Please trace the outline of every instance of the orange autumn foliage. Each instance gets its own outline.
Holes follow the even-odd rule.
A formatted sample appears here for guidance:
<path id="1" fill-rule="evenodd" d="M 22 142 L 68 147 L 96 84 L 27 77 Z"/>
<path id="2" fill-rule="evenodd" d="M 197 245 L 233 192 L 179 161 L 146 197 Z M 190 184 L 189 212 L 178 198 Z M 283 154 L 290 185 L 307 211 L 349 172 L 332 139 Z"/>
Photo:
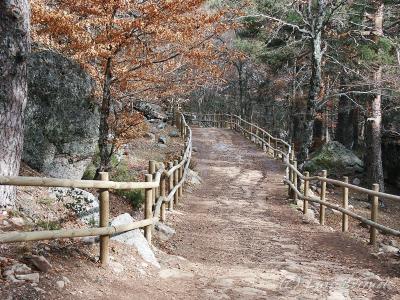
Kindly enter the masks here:
<path id="1" fill-rule="evenodd" d="M 95 93 L 101 104 L 101 114 L 99 146 L 103 164 L 107 164 L 107 160 L 111 155 L 106 144 L 115 143 L 121 144 L 123 140 L 128 139 L 133 135 L 123 134 L 119 127 L 115 127 L 116 114 L 124 115 L 124 110 L 115 110 L 115 107 L 129 107 L 130 102 L 140 99 L 154 100 L 180 96 L 210 81 L 216 81 L 223 76 L 218 61 L 223 45 L 215 42 L 215 38 L 230 28 L 231 22 L 226 21 L 227 10 L 209 11 L 204 0 L 150 0 L 146 1 L 112 0 L 32 0 L 32 36 L 39 43 L 56 50 L 76 60 L 87 70 L 97 83 Z"/>

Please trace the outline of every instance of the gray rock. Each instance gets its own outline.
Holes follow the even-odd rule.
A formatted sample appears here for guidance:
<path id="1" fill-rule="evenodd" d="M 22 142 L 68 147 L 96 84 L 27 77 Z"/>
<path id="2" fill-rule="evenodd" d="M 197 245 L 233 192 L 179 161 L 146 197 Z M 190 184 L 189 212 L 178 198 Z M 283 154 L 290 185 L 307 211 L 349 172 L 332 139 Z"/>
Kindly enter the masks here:
<path id="1" fill-rule="evenodd" d="M 32 273 L 32 271 L 30 267 L 29 267 L 25 264 L 20 263 L 16 263 L 6 269 L 3 273 L 4 278 L 8 281 L 14 282 L 15 283 L 27 281 L 31 281 L 35 283 L 39 282 L 40 277 L 38 273 Z"/>
<path id="2" fill-rule="evenodd" d="M 18 263 L 16 264 L 14 264 L 11 268 L 12 272 L 15 274 L 21 275 L 22 274 L 28 274 L 32 272 L 31 268 L 26 265 L 27 264 Z"/>
<path id="3" fill-rule="evenodd" d="M 167 143 L 167 138 L 164 136 L 160 136 L 158 140 L 160 142 L 158 143 L 165 144 Z"/>
<path id="4" fill-rule="evenodd" d="M 58 280 L 60 281 L 56 281 L 56 286 L 58 290 L 60 290 L 64 289 L 65 286 L 65 282 L 62 280 Z"/>
<path id="5" fill-rule="evenodd" d="M 328 170 L 328 174 L 335 175 L 335 176 L 350 175 L 362 172 L 364 167 L 363 163 L 352 151 L 348 150 L 345 146 L 335 140 L 326 144 L 316 152 L 312 154 L 311 159 L 306 162 L 304 166 L 305 170 L 315 173 L 325 169 Z"/>
<path id="6" fill-rule="evenodd" d="M 40 271 L 43 272 L 48 272 L 52 267 L 52 266 L 46 258 L 42 256 L 37 256 L 35 255 L 28 258 L 31 263 Z"/>
<path id="7" fill-rule="evenodd" d="M 13 217 L 9 219 L 9 223 L 10 222 L 13 224 L 17 226 L 20 226 L 21 227 L 25 225 L 25 222 L 23 218 L 19 217 Z"/>
<path id="8" fill-rule="evenodd" d="M 165 120 L 167 119 L 167 115 L 163 112 L 161 106 L 151 103 L 144 101 L 138 101 L 134 103 L 134 107 L 137 111 L 142 112 L 145 117 L 149 120 L 158 119 Z"/>
<path id="9" fill-rule="evenodd" d="M 186 182 L 193 186 L 201 185 L 202 183 L 201 177 L 200 177 L 198 173 L 190 169 L 189 168 L 187 175 Z"/>
<path id="10" fill-rule="evenodd" d="M 386 253 L 397 253 L 395 254 L 399 253 L 399 248 L 393 246 L 387 245 L 381 245 L 381 251 L 385 252 Z"/>
<path id="11" fill-rule="evenodd" d="M 361 184 L 361 180 L 358 178 L 354 178 L 352 182 L 353 185 L 355 185 L 359 186 Z"/>
<path id="12" fill-rule="evenodd" d="M 161 130 L 165 128 L 166 127 L 166 123 L 162 122 L 163 123 L 158 124 L 157 128 Z"/>
<path id="13" fill-rule="evenodd" d="M 32 273 L 30 274 L 17 274 L 15 275 L 16 279 L 20 280 L 33 282 L 35 283 L 39 283 L 40 279 L 40 277 L 39 273 Z"/>
<path id="14" fill-rule="evenodd" d="M 45 50 L 32 53 L 28 61 L 28 100 L 25 113 L 26 123 L 24 139 L 24 145 L 23 160 L 32 167 L 48 176 L 53 177 L 80 179 L 91 160 L 95 152 L 98 137 L 99 117 L 98 107 L 92 100 L 92 94 L 94 82 L 91 78 L 78 64 L 55 52 Z"/>
<path id="15" fill-rule="evenodd" d="M 172 130 L 169 134 L 170 137 L 180 137 L 180 135 L 178 131 L 179 130 Z"/>
<path id="16" fill-rule="evenodd" d="M 134 246 L 137 250 L 140 256 L 147 262 L 158 268 L 161 268 L 151 248 L 146 239 L 139 229 L 136 229 L 131 231 L 121 234 L 113 236 L 112 239 L 128 245 Z M 116 226 L 130 224 L 136 221 L 127 213 L 117 216 L 111 223 L 111 226 Z"/>
<path id="17" fill-rule="evenodd" d="M 315 219 L 315 214 L 313 210 L 309 209 L 308 209 L 306 213 L 307 214 L 304 214 L 302 218 L 302 222 L 306 224 L 317 224 L 318 222 L 316 218 Z"/>
<path id="18" fill-rule="evenodd" d="M 176 231 L 172 228 L 163 223 L 159 222 L 158 222 L 155 224 L 155 228 L 161 240 L 166 241 L 173 237 L 175 235 Z"/>
<path id="19" fill-rule="evenodd" d="M 113 261 L 110 261 L 109 266 L 112 269 L 114 273 L 118 274 L 124 272 L 124 267 L 121 263 Z"/>
<path id="20" fill-rule="evenodd" d="M 62 276 L 62 280 L 66 283 L 64 284 L 70 284 L 71 282 L 66 276 Z"/>

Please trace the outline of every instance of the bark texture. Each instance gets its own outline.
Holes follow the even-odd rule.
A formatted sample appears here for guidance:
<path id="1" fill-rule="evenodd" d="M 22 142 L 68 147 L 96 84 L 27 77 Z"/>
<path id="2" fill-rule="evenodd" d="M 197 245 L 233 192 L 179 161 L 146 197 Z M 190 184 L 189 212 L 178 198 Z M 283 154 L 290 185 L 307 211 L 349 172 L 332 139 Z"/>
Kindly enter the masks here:
<path id="1" fill-rule="evenodd" d="M 354 103 L 350 101 L 345 95 L 339 97 L 338 111 L 338 115 L 336 133 L 336 140 L 342 144 L 349 149 L 354 149 L 357 147 L 358 129 L 358 110 Z"/>
<path id="2" fill-rule="evenodd" d="M 17 176 L 19 171 L 23 145 L 24 119 L 24 111 L 27 99 L 27 60 L 30 50 L 30 38 L 29 34 L 30 20 L 30 15 L 29 2 L 26 0 L 0 0 L 0 142 L 0 176 Z M 0 208 L 10 207 L 14 206 L 16 188 L 9 186 L 0 186 Z"/>
<path id="3" fill-rule="evenodd" d="M 98 166 L 97 173 L 101 172 L 105 172 L 109 171 L 110 167 L 111 154 L 112 152 L 109 146 L 109 134 L 110 130 L 108 122 L 110 114 L 111 94 L 111 85 L 112 75 L 111 71 L 112 65 L 112 60 L 110 57 L 107 61 L 107 64 L 104 76 L 103 92 L 102 101 L 100 121 L 99 132 L 99 138 L 98 143 L 100 155 L 100 165 Z"/>
<path id="4" fill-rule="evenodd" d="M 313 142 L 313 132 L 318 100 L 321 98 L 322 90 L 322 61 L 324 52 L 323 45 L 322 34 L 327 7 L 326 0 L 318 0 L 317 3 L 316 13 L 312 20 L 312 69 L 306 114 L 302 129 L 302 140 L 298 157 L 299 164 L 302 164 L 309 156 L 309 152 Z"/>
<path id="5" fill-rule="evenodd" d="M 375 67 L 374 79 L 375 85 L 377 91 L 371 103 L 370 116 L 367 121 L 366 130 L 366 143 L 367 147 L 366 152 L 366 159 L 365 163 L 367 171 L 367 181 L 370 187 L 374 183 L 379 183 L 381 191 L 384 191 L 384 178 L 382 162 L 381 130 L 382 122 L 381 100 L 382 100 L 381 90 L 382 72 L 382 66 L 379 65 Z M 376 1 L 375 6 L 374 28 L 373 37 L 376 44 L 379 40 L 383 35 L 383 26 L 384 6 L 383 1 Z"/>

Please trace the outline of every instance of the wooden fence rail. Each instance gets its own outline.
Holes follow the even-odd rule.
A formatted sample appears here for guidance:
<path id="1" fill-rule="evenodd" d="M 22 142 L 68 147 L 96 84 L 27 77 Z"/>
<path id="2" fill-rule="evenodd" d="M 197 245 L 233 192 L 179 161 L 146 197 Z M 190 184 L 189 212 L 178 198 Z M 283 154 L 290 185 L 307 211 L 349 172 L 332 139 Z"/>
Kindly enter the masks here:
<path id="1" fill-rule="evenodd" d="M 370 243 L 375 245 L 376 241 L 377 230 L 389 234 L 396 236 L 400 236 L 400 231 L 383 225 L 378 223 L 379 216 L 378 207 L 378 203 L 379 199 L 388 199 L 400 201 L 400 196 L 379 192 L 379 185 L 374 184 L 371 190 L 354 185 L 348 183 L 348 178 L 344 176 L 343 181 L 328 178 L 325 170 L 321 171 L 322 176 L 309 176 L 308 171 L 303 174 L 298 170 L 294 149 L 289 143 L 277 137 L 273 136 L 265 130 L 257 125 L 245 120 L 239 116 L 230 114 L 192 114 L 192 122 L 200 125 L 204 122 L 213 124 L 216 127 L 220 127 L 229 128 L 242 134 L 251 141 L 259 145 L 262 150 L 272 155 L 276 159 L 281 158 L 286 168 L 286 175 L 283 181 L 288 187 L 289 196 L 295 199 L 303 199 L 303 213 L 306 214 L 308 209 L 308 201 L 320 204 L 320 225 L 325 224 L 325 208 L 328 207 L 334 210 L 342 213 L 342 232 L 348 231 L 348 217 L 351 217 L 369 226 L 370 230 Z M 356 191 L 372 197 L 371 210 L 371 215 L 370 219 L 364 217 L 356 214 L 348 208 L 348 203 L 349 191 Z M 328 183 L 343 188 L 343 193 L 342 206 L 328 202 L 326 198 L 326 184 Z M 320 197 L 310 196 L 309 186 L 311 181 L 319 181 L 321 184 Z M 222 118 L 223 122 L 219 122 Z M 299 181 L 302 184 L 298 185 Z"/>
<path id="2" fill-rule="evenodd" d="M 171 211 L 182 196 L 183 186 L 187 176 L 192 153 L 192 132 L 185 119 L 184 115 L 179 113 L 175 117 L 175 124 L 177 124 L 184 142 L 185 147 L 181 157 L 173 163 L 168 162 L 168 169 L 161 163 L 157 163 L 154 161 L 149 161 L 149 174 L 145 175 L 146 182 L 117 182 L 109 181 L 108 173 L 104 172 L 100 174 L 100 180 L 77 180 L 19 176 L 15 177 L 4 176 L 0 176 L 0 185 L 28 186 L 51 187 L 84 188 L 96 188 L 100 190 L 99 196 L 100 224 L 100 228 L 91 228 L 58 230 L 27 232 L 8 232 L 0 234 L 0 243 L 22 242 L 63 238 L 71 238 L 93 236 L 100 236 L 100 260 L 103 265 L 107 265 L 109 261 L 109 240 L 111 235 L 123 233 L 135 229 L 143 228 L 146 239 L 151 245 L 151 235 L 155 223 L 161 221 L 165 221 L 166 204 Z M 130 190 L 145 189 L 144 219 L 130 224 L 118 226 L 109 226 L 109 189 L 118 190 Z"/>

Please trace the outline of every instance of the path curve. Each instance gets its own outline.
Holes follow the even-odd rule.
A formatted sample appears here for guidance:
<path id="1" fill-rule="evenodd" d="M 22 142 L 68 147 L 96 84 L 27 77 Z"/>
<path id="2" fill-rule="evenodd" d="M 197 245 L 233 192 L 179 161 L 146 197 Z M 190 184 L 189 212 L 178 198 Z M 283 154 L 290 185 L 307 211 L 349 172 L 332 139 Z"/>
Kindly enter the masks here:
<path id="1" fill-rule="evenodd" d="M 254 145 L 245 140 L 242 136 L 227 129 L 203 128 L 193 128 L 195 153 L 193 157 L 204 183 L 196 190 L 185 194 L 176 211 L 168 214 L 167 224 L 177 229 L 173 239 L 156 245 L 169 255 L 160 256 L 163 269 L 159 272 L 162 279 L 158 292 L 164 292 L 172 299 L 365 299 L 373 297 L 398 300 L 397 280 L 395 271 L 372 257 L 366 244 L 355 240 L 346 235 L 315 224 L 303 224 L 300 212 L 293 208 L 286 197 L 288 191 L 282 182 L 284 169 L 279 161 L 271 160 Z"/>

